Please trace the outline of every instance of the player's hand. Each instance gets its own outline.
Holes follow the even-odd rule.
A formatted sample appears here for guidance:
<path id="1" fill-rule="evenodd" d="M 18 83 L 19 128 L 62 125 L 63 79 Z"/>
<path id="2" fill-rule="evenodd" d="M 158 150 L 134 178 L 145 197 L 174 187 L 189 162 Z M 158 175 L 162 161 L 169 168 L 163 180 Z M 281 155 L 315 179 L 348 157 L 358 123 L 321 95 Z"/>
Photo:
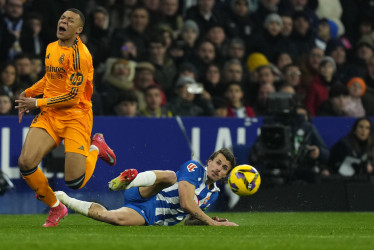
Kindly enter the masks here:
<path id="1" fill-rule="evenodd" d="M 218 226 L 239 226 L 239 225 L 233 222 L 225 221 L 223 222 L 219 222 Z"/>
<path id="2" fill-rule="evenodd" d="M 25 113 L 29 113 L 29 110 L 37 108 L 36 107 L 36 99 L 34 98 L 27 98 L 25 92 L 23 91 L 20 95 L 18 100 L 14 101 L 19 105 L 15 106 L 16 109 L 18 109 L 19 122 L 20 124 Z"/>
<path id="3" fill-rule="evenodd" d="M 213 217 L 212 218 L 212 219 L 218 222 L 227 222 L 228 220 L 224 218 L 220 218 L 217 216 Z"/>

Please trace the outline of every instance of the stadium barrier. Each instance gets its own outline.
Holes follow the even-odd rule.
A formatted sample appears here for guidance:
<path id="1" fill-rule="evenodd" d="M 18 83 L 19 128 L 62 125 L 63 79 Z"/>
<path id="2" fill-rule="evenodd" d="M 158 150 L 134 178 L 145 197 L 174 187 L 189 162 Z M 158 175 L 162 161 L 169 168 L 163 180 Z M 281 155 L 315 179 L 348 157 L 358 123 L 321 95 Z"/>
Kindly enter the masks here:
<path id="1" fill-rule="evenodd" d="M 63 152 L 56 151 L 52 161 L 44 161 L 41 166 L 54 190 L 63 190 L 75 197 L 87 200 L 94 200 L 102 203 L 109 208 L 115 208 L 121 206 L 124 195 L 120 192 L 108 192 L 107 182 L 116 176 L 125 168 L 136 168 L 140 171 L 153 169 L 170 170 L 177 170 L 182 163 L 191 159 L 198 160 L 205 163 L 211 153 L 220 148 L 241 145 L 245 145 L 249 148 L 254 142 L 262 122 L 262 118 L 249 118 L 245 119 L 229 118 L 164 118 L 160 119 L 142 118 L 94 117 L 93 133 L 99 132 L 103 133 L 108 144 L 114 149 L 117 156 L 117 166 L 109 167 L 99 159 L 92 178 L 82 190 L 69 190 L 65 185 L 62 172 L 50 171 L 52 169 L 61 171 L 63 162 Z M 33 193 L 22 179 L 17 166 L 17 161 L 32 118 L 31 116 L 25 117 L 22 123 L 18 124 L 18 117 L 12 116 L 2 116 L 0 120 L 0 134 L 1 150 L 0 155 L 1 169 L 12 181 L 15 187 L 0 197 L 0 213 L 40 213 L 46 211 L 45 205 L 36 199 Z M 329 147 L 350 130 L 355 119 L 349 118 L 315 118 L 313 122 Z M 245 162 L 247 151 L 242 150 L 238 158 Z M 261 197 L 260 193 L 253 198 Z"/>

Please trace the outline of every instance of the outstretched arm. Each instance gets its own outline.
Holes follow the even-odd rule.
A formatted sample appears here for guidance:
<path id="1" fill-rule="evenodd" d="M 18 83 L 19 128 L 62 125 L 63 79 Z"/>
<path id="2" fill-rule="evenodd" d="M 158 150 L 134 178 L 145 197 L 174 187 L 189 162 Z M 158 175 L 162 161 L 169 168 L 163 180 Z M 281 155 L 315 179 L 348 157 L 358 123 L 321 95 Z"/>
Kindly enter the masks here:
<path id="1" fill-rule="evenodd" d="M 202 224 L 201 225 L 224 226 L 237 226 L 237 224 L 230 222 L 226 221 L 220 222 L 222 221 L 217 221 L 211 218 L 203 212 L 194 200 L 195 192 L 195 186 L 190 183 L 186 181 L 179 181 L 178 186 L 180 201 L 181 208 L 187 211 L 193 218 L 199 220 Z"/>
<path id="2" fill-rule="evenodd" d="M 207 225 L 207 224 L 195 218 L 190 215 L 188 215 L 185 221 L 184 225 L 189 226 L 200 226 Z M 211 218 L 214 219 L 212 220 L 219 222 L 228 222 L 228 220 L 223 218 L 220 218 L 216 216 Z"/>

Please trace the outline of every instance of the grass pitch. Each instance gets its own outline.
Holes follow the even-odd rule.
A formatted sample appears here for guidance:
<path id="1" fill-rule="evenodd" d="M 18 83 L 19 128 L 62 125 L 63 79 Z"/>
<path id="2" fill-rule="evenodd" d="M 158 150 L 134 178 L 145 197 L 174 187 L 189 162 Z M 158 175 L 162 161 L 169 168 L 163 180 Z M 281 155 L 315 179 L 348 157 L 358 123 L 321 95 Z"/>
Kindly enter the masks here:
<path id="1" fill-rule="evenodd" d="M 75 214 L 71 214 L 63 220 L 57 228 L 41 228 L 47 215 L 0 215 L 0 250 L 14 249 L 18 250 L 25 249 L 71 249 L 75 250 L 114 249 L 128 250 L 133 249 L 145 249 L 149 250 L 158 249 L 192 250 L 223 249 L 249 249 L 253 250 L 266 249 L 329 249 L 374 249 L 374 213 L 354 213 L 349 213 L 212 213 L 211 216 L 215 215 L 226 218 L 239 224 L 239 227 L 217 227 L 199 226 L 189 227 L 181 225 L 166 227 L 155 226 L 147 227 L 121 227 L 109 225 Z"/>

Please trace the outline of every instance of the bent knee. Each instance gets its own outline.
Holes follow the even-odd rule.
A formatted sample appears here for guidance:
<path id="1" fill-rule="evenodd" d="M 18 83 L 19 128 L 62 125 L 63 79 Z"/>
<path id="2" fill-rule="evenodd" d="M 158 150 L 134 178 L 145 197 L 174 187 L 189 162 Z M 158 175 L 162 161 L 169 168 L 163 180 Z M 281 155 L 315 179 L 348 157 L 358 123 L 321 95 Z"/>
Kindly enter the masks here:
<path id="1" fill-rule="evenodd" d="M 165 180 L 166 178 L 165 182 L 169 183 L 171 185 L 175 184 L 177 180 L 177 177 L 175 172 L 174 171 L 170 171 L 168 170 L 166 171 L 165 172 Z"/>
<path id="2" fill-rule="evenodd" d="M 21 170 L 28 170 L 33 168 L 37 166 L 38 164 L 34 158 L 34 157 L 29 156 L 25 155 L 21 155 L 18 160 L 18 166 L 19 166 Z"/>

